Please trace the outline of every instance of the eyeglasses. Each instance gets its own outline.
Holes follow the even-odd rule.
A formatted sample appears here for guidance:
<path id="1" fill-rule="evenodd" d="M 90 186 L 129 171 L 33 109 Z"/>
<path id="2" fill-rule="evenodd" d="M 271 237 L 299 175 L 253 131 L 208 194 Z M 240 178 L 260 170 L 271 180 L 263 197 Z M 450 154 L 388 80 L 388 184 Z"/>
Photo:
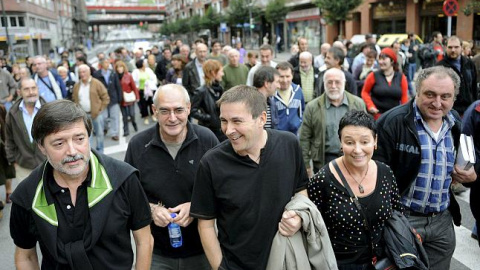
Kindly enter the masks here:
<path id="1" fill-rule="evenodd" d="M 178 108 L 176 108 L 172 110 L 162 108 L 157 110 L 158 113 L 163 116 L 169 116 L 173 113 L 172 112 L 177 116 L 183 115 L 186 111 L 186 109 L 182 107 Z"/>

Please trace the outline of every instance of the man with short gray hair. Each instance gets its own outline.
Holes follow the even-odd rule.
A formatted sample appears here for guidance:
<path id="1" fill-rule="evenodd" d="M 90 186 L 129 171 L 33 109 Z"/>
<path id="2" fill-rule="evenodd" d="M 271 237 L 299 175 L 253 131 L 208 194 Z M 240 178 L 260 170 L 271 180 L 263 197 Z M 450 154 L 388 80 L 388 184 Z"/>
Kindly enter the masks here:
<path id="1" fill-rule="evenodd" d="M 153 107 L 158 123 L 154 126 L 137 134 L 130 140 L 125 157 L 125 161 L 138 169 L 142 176 L 140 181 L 150 203 L 152 218 L 151 229 L 154 239 L 154 248 L 151 269 L 200 270 L 210 270 L 209 264 L 203 250 L 197 228 L 197 221 L 189 215 L 190 204 L 195 176 L 201 157 L 211 148 L 219 143 L 216 137 L 208 128 L 188 122 L 188 117 L 190 110 L 190 99 L 187 91 L 183 86 L 172 84 L 160 86 L 153 99 L 154 103 Z M 178 248 L 171 246 L 167 226 L 170 222 L 182 226 L 183 246 Z M 171 217 L 173 213 L 177 217 Z"/>
<path id="2" fill-rule="evenodd" d="M 46 102 L 50 102 L 54 100 L 65 98 L 67 95 L 67 91 L 65 85 L 63 81 L 59 75 L 48 70 L 47 65 L 46 59 L 42 56 L 35 56 L 33 65 L 35 66 L 36 74 L 34 75 L 34 79 L 38 87 L 39 94 Z"/>
<path id="3" fill-rule="evenodd" d="M 223 68 L 224 75 L 221 82 L 225 91 L 237 85 L 244 84 L 247 78 L 249 70 L 245 65 L 239 63 L 240 57 L 240 53 L 236 49 L 232 49 L 227 53 L 229 64 L 225 65 Z"/>
<path id="4" fill-rule="evenodd" d="M 365 104 L 362 99 L 346 91 L 345 86 L 346 79 L 343 71 L 337 68 L 331 68 L 324 73 L 324 81 L 325 92 L 319 97 L 312 100 L 306 107 L 304 112 L 302 125 L 300 129 L 300 144 L 302 148 L 302 153 L 309 177 L 312 177 L 314 173 L 318 172 L 323 166 L 341 155 L 340 147 L 340 142 L 337 134 L 340 120 L 349 110 L 359 110 L 366 111 Z M 313 169 L 310 165 L 311 160 L 313 163 Z"/>
<path id="5" fill-rule="evenodd" d="M 86 65 L 80 65 L 78 69 L 79 73 L 79 82 L 76 83 L 73 89 L 72 99 L 75 103 L 79 104 L 92 119 L 94 132 L 96 137 L 96 150 L 103 154 L 104 146 L 104 119 L 102 113 L 107 107 L 110 102 L 110 98 L 104 85 L 98 80 L 92 77 L 90 73 L 90 68 Z"/>
<path id="6" fill-rule="evenodd" d="M 468 170 L 455 165 L 455 156 L 459 141 L 461 130 L 460 116 L 452 108 L 460 86 L 460 78 L 452 69 L 439 66 L 435 66 L 430 68 L 422 69 L 418 74 L 416 82 L 416 97 L 406 104 L 400 105 L 383 114 L 377 122 L 378 148 L 375 152 L 373 158 L 390 166 L 396 179 L 405 213 L 410 223 L 417 231 L 423 240 L 422 244 L 428 256 L 430 269 L 449 269 L 456 243 L 455 232 L 452 224 L 459 226 L 461 222 L 461 215 L 459 206 L 450 188 L 452 182 L 467 183 L 475 181 L 477 176 L 473 167 Z"/>
<path id="7" fill-rule="evenodd" d="M 310 52 L 306 51 L 299 54 L 299 66 L 295 67 L 293 73 L 293 78 L 292 82 L 300 86 L 302 89 L 304 95 L 305 103 L 309 102 L 316 97 L 316 93 L 320 93 L 319 76 L 319 70 L 313 67 L 312 60 L 313 60 L 313 56 Z"/>

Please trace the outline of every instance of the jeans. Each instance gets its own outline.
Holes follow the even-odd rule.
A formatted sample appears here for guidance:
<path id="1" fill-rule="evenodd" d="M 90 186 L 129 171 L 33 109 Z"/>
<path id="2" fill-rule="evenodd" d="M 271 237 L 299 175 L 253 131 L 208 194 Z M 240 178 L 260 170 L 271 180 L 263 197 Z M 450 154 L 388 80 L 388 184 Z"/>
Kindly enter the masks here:
<path id="1" fill-rule="evenodd" d="M 129 133 L 128 118 L 129 116 L 131 120 L 131 122 L 136 132 L 137 130 L 137 126 L 135 120 L 135 104 L 131 104 L 133 105 L 125 106 L 121 106 L 121 110 L 123 119 L 123 124 L 124 134 L 127 133 Z"/>
<path id="2" fill-rule="evenodd" d="M 456 241 L 453 220 L 449 210 L 445 210 L 445 211 L 433 217 L 411 216 L 411 215 L 407 217 L 412 227 L 415 228 L 422 238 L 422 243 L 428 257 L 430 269 L 440 270 L 441 269 L 449 270 L 451 261 L 456 244 Z"/>
<path id="3" fill-rule="evenodd" d="M 416 63 L 409 63 L 408 66 L 408 73 L 407 79 L 410 83 L 411 82 L 415 79 L 414 78 L 417 68 L 416 67 Z"/>
<path id="4" fill-rule="evenodd" d="M 96 140 L 96 150 L 103 154 L 104 150 L 104 122 L 103 115 L 101 112 L 94 120 L 92 117 L 93 130 L 95 134 Z M 93 145 L 93 136 L 90 136 L 90 144 Z M 89 116 L 91 117 L 90 113 Z"/>
<path id="5" fill-rule="evenodd" d="M 108 135 L 111 136 L 118 136 L 119 134 L 119 123 L 120 109 L 120 105 L 118 104 L 112 104 L 114 105 L 109 105 L 103 112 L 102 110 L 102 115 L 104 119 L 104 125 L 108 130 Z"/>
<path id="6" fill-rule="evenodd" d="M 167 257 L 153 253 L 152 256 L 151 270 L 210 270 L 211 267 L 205 255 L 204 254 L 183 258 L 173 258 Z"/>

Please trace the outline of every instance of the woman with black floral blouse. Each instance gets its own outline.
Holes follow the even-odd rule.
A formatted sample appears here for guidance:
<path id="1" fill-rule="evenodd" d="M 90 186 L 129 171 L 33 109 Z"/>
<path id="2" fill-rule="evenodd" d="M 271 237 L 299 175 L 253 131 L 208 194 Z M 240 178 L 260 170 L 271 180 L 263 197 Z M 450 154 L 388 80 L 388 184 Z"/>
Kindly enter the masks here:
<path id="1" fill-rule="evenodd" d="M 310 180 L 308 191 L 309 197 L 318 207 L 325 221 L 340 270 L 361 269 L 373 269 L 372 260 L 374 256 L 380 258 L 384 256 L 383 251 L 382 234 L 385 221 L 391 216 L 393 209 L 402 211 L 396 182 L 392 171 L 387 165 L 371 159 L 376 146 L 377 139 L 376 134 L 376 127 L 373 117 L 362 111 L 349 111 L 340 121 L 338 133 L 340 138 L 342 149 L 344 155 L 336 159 L 325 166 Z M 363 225 L 363 215 L 357 208 L 351 199 L 347 190 L 344 186 L 334 166 L 335 161 L 355 195 L 358 199 L 366 215 L 370 230 L 369 234 Z M 374 255 L 372 249 L 372 243 L 375 250 Z"/>

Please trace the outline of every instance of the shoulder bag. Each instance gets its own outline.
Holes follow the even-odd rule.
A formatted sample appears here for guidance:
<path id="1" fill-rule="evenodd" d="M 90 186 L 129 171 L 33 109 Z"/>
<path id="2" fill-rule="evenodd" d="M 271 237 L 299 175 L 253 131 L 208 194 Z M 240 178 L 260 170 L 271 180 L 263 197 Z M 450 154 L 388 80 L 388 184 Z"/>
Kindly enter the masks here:
<path id="1" fill-rule="evenodd" d="M 363 217 L 363 225 L 367 236 L 370 240 L 370 247 L 372 251 L 372 264 L 376 270 L 393 270 L 397 269 L 396 265 L 387 257 L 381 258 L 383 259 L 377 260 L 376 253 L 374 249 L 373 240 L 371 236 L 371 231 L 368 222 L 366 214 L 363 209 L 359 201 L 357 196 L 354 194 L 339 167 L 336 161 L 334 159 L 333 165 L 342 182 L 344 186 L 348 192 L 351 200 L 355 205 Z"/>

